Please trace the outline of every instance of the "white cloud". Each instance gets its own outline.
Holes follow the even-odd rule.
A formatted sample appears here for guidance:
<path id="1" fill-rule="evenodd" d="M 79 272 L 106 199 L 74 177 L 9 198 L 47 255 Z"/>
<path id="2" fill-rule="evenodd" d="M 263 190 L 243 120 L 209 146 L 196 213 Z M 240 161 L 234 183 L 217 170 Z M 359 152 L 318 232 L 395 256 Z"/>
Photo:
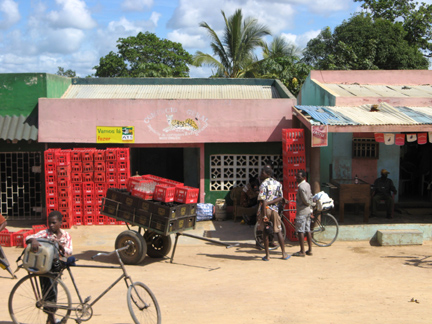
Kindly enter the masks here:
<path id="1" fill-rule="evenodd" d="M 174 30 L 173 32 L 169 33 L 168 34 L 167 39 L 168 39 L 175 42 L 181 43 L 184 48 L 203 48 L 207 46 L 208 46 L 208 41 L 204 41 L 199 35 L 192 35 L 184 33 L 178 30 Z"/>
<path id="2" fill-rule="evenodd" d="M 161 15 L 161 14 L 156 12 L 152 12 L 152 13 L 149 20 L 153 23 L 155 27 L 157 27 L 159 19 L 160 19 Z"/>
<path id="3" fill-rule="evenodd" d="M 152 7 L 153 5 L 153 0 L 124 0 L 121 5 L 122 10 L 127 11 L 143 11 L 148 8 L 148 9 Z"/>
<path id="4" fill-rule="evenodd" d="M 40 52 L 45 53 L 55 53 L 68 54 L 73 52 L 78 51 L 84 39 L 84 33 L 82 30 L 70 28 L 64 28 L 66 29 L 49 30 L 44 34 L 43 38 L 40 42 Z"/>
<path id="5" fill-rule="evenodd" d="M 309 41 L 313 38 L 317 37 L 321 30 L 311 30 L 299 35 L 297 35 L 289 33 L 282 33 L 281 36 L 285 38 L 288 41 L 301 49 L 304 49 Z"/>
<path id="6" fill-rule="evenodd" d="M 11 0 L 0 0 L 0 29 L 6 29 L 10 27 L 20 20 L 21 17 L 18 9 L 18 5 L 15 1 Z"/>
<path id="7" fill-rule="evenodd" d="M 91 16 L 90 12 L 87 7 L 85 2 L 81 0 L 56 0 L 56 3 L 62 8 L 59 10 L 53 10 L 47 14 L 47 19 L 52 27 L 57 28 L 69 28 L 86 29 L 90 29 L 96 27 L 96 23 Z"/>

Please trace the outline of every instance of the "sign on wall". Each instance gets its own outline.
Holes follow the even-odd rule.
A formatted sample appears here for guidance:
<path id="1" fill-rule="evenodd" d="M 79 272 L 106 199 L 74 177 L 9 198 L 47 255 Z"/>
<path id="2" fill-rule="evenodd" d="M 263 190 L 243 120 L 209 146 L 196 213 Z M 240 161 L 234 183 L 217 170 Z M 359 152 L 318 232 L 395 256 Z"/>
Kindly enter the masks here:
<path id="1" fill-rule="evenodd" d="M 96 143 L 134 143 L 135 141 L 134 130 L 134 126 L 106 127 L 108 126 L 96 126 Z"/>
<path id="2" fill-rule="evenodd" d="M 328 146 L 328 126 L 326 125 L 313 125 L 311 126 L 312 136 L 312 141 L 311 146 L 314 147 L 324 147 Z"/>

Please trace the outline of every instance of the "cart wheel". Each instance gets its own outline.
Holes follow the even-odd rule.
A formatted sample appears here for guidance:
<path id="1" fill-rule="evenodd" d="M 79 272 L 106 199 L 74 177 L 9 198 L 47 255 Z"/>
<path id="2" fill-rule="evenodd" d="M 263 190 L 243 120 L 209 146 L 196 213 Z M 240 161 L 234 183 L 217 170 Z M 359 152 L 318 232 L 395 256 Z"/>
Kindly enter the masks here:
<path id="1" fill-rule="evenodd" d="M 145 240 L 147 243 L 147 255 L 153 258 L 161 258 L 165 256 L 169 253 L 171 249 L 172 243 L 171 237 L 169 235 L 167 236 L 159 234 L 152 232 L 147 232 L 144 236 Z"/>
<path id="2" fill-rule="evenodd" d="M 127 230 L 119 234 L 115 242 L 115 249 L 117 249 L 126 246 L 129 242 L 132 245 L 127 249 L 119 252 L 120 256 L 122 260 L 125 264 L 132 264 L 132 265 L 141 263 L 144 259 L 146 255 L 147 251 L 147 246 L 144 239 L 142 235 L 135 231 L 131 230 Z"/>

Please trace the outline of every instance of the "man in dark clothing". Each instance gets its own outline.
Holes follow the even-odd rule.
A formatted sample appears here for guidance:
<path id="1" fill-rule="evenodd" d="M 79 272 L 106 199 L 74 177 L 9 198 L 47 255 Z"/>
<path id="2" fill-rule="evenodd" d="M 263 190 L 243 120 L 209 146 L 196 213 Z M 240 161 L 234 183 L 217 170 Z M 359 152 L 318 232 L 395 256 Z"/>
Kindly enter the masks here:
<path id="1" fill-rule="evenodd" d="M 389 171 L 382 169 L 381 172 L 381 177 L 375 180 L 373 187 L 372 200 L 372 206 L 371 217 L 376 217 L 377 209 L 379 203 L 384 199 L 386 207 L 387 218 L 393 218 L 392 214 L 394 202 L 393 200 L 392 193 L 396 195 L 397 191 L 392 180 L 388 178 Z"/>

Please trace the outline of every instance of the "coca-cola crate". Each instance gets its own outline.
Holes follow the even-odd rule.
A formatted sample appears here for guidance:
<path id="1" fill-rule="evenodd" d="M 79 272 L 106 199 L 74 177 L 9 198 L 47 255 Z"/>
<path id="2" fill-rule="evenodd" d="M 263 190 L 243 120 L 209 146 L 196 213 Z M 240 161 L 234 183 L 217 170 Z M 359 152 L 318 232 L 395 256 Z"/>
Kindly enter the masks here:
<path id="1" fill-rule="evenodd" d="M 57 178 L 56 174 L 48 174 L 46 175 L 45 176 L 45 181 L 46 185 L 57 185 Z"/>
<path id="2" fill-rule="evenodd" d="M 82 181 L 85 182 L 92 182 L 94 179 L 94 173 L 92 172 L 83 172 L 82 175 Z"/>
<path id="3" fill-rule="evenodd" d="M 71 179 L 68 177 L 58 177 L 57 179 L 57 183 L 59 188 L 62 187 L 70 187 L 71 185 Z"/>
<path id="4" fill-rule="evenodd" d="M 71 171 L 74 172 L 81 172 L 83 171 L 82 166 L 83 165 L 81 161 L 71 161 Z"/>
<path id="5" fill-rule="evenodd" d="M 47 197 L 46 200 L 46 204 L 47 208 L 51 208 L 54 209 L 58 208 L 58 198 L 56 197 Z"/>
<path id="6" fill-rule="evenodd" d="M 284 143 L 283 146 L 283 155 L 290 156 L 305 155 L 306 151 L 305 150 L 305 143 Z"/>
<path id="7" fill-rule="evenodd" d="M 49 175 L 56 174 L 56 171 L 57 167 L 56 163 L 45 163 L 45 175 Z"/>
<path id="8" fill-rule="evenodd" d="M 299 143 L 303 143 L 305 142 L 304 131 L 303 129 L 282 129 L 282 142 L 285 144 Z"/>
<path id="9" fill-rule="evenodd" d="M 84 225 L 83 219 L 83 215 L 75 215 L 73 212 L 72 216 L 73 214 L 73 225 L 75 225 L 79 226 Z"/>
<path id="10" fill-rule="evenodd" d="M 94 171 L 105 171 L 106 167 L 106 162 L 104 161 L 95 161 L 94 164 Z"/>
<path id="11" fill-rule="evenodd" d="M 144 179 L 151 180 L 153 180 L 159 182 L 163 182 L 167 180 L 170 180 L 162 177 L 161 177 L 149 174 L 148 174 L 140 176 Z"/>
<path id="12" fill-rule="evenodd" d="M 174 201 L 187 204 L 192 203 L 197 203 L 198 200 L 199 190 L 198 188 L 188 187 L 189 186 L 185 186 L 183 187 L 176 187 L 175 190 L 175 196 Z"/>
<path id="13" fill-rule="evenodd" d="M 32 228 L 35 234 L 43 230 L 46 230 L 48 227 L 46 225 L 42 224 L 40 225 L 32 225 Z M 47 214 L 49 214 L 48 212 Z"/>
<path id="14" fill-rule="evenodd" d="M 71 162 L 80 162 L 82 161 L 81 152 L 81 151 L 75 149 L 70 152 L 70 158 Z"/>
<path id="15" fill-rule="evenodd" d="M 56 162 L 58 166 L 63 166 L 70 165 L 70 150 L 60 150 L 56 152 Z"/>
<path id="16" fill-rule="evenodd" d="M 94 183 L 92 182 L 83 182 L 82 185 L 82 193 L 85 194 L 93 194 L 94 190 Z"/>
<path id="17" fill-rule="evenodd" d="M 172 186 L 167 184 L 160 184 L 155 186 L 155 189 L 153 197 L 154 200 L 164 202 L 172 202 L 174 201 L 175 191 L 175 187 Z"/>
<path id="18" fill-rule="evenodd" d="M 93 192 L 91 193 L 87 193 L 83 194 L 83 203 L 86 204 L 94 204 L 95 202 L 95 197 Z"/>
<path id="19" fill-rule="evenodd" d="M 24 229 L 17 232 L 16 231 L 14 236 L 15 240 L 15 243 L 17 247 L 21 247 L 25 248 L 27 245 L 26 240 L 29 235 L 33 235 L 34 233 L 33 229 L 31 230 L 26 230 Z"/>
<path id="20" fill-rule="evenodd" d="M 71 183 L 81 183 L 82 181 L 82 172 L 71 172 Z"/>
<path id="21" fill-rule="evenodd" d="M 51 149 L 53 148 L 46 150 L 44 153 L 44 157 L 45 163 L 56 163 L 56 152 L 61 149 Z"/>
<path id="22" fill-rule="evenodd" d="M 106 172 L 106 182 L 109 183 L 118 183 L 117 178 L 117 173 L 115 172 Z"/>
<path id="23" fill-rule="evenodd" d="M 83 214 L 83 208 L 81 204 L 77 204 L 72 206 L 72 213 L 73 217 L 78 216 L 82 216 Z"/>
<path id="24" fill-rule="evenodd" d="M 105 161 L 105 150 L 97 149 L 95 150 L 94 151 L 94 161 Z"/>
<path id="25" fill-rule="evenodd" d="M 59 198 L 58 203 L 59 210 L 60 209 L 67 209 L 72 208 L 72 197 L 67 197 L 69 198 Z"/>
<path id="26" fill-rule="evenodd" d="M 126 185 L 127 180 L 129 177 L 129 173 L 127 172 L 117 172 L 117 182 L 120 183 L 125 183 Z"/>
<path id="27" fill-rule="evenodd" d="M 65 166 L 58 166 L 57 169 L 57 173 L 58 177 L 70 177 L 71 175 L 71 166 L 69 165 Z"/>
<path id="28" fill-rule="evenodd" d="M 72 183 L 71 186 L 71 191 L 73 195 L 79 195 L 77 194 L 81 195 L 82 193 L 82 184 L 80 183 Z"/>
<path id="29" fill-rule="evenodd" d="M 141 176 L 131 176 L 133 177 L 129 177 L 126 182 L 126 187 L 128 191 L 130 191 L 138 185 L 140 181 L 144 181 L 143 180 Z"/>
<path id="30" fill-rule="evenodd" d="M 174 187 L 184 187 L 184 183 L 183 183 L 176 181 L 168 179 L 165 179 L 159 183 L 164 184 Z"/>
<path id="31" fill-rule="evenodd" d="M 117 168 L 117 164 L 116 161 L 106 161 L 106 171 L 109 172 L 116 172 Z"/>
<path id="32" fill-rule="evenodd" d="M 46 196 L 49 197 L 56 197 L 58 196 L 57 185 L 46 185 Z"/>
<path id="33" fill-rule="evenodd" d="M 95 149 L 85 149 L 81 152 L 82 160 L 83 162 L 87 162 L 95 160 L 94 159 L 94 153 Z"/>
<path id="34" fill-rule="evenodd" d="M 83 207 L 83 216 L 92 216 L 93 218 L 94 212 L 94 204 L 84 204 Z"/>
<path id="35" fill-rule="evenodd" d="M 94 216 L 94 225 L 106 225 L 106 216 L 102 215 L 99 214 L 99 215 Z"/>
<path id="36" fill-rule="evenodd" d="M 117 149 L 115 148 L 107 148 L 105 152 L 105 160 L 108 161 L 116 161 L 117 159 Z"/>
<path id="37" fill-rule="evenodd" d="M 299 155 L 301 156 L 284 156 L 283 158 L 283 162 L 284 168 L 301 168 L 301 167 L 305 168 L 306 166 L 306 160 L 305 156 Z"/>
<path id="38" fill-rule="evenodd" d="M 106 181 L 106 174 L 105 172 L 95 171 L 94 174 L 93 179 L 95 183 L 105 183 Z"/>
<path id="39" fill-rule="evenodd" d="M 99 193 L 95 193 L 94 196 L 95 203 L 98 205 L 101 205 L 102 201 L 105 196 L 105 194 Z"/>
<path id="40" fill-rule="evenodd" d="M 118 183 L 117 186 L 117 188 L 122 189 L 126 189 L 127 188 L 127 184 L 122 182 L 123 183 Z"/>
<path id="41" fill-rule="evenodd" d="M 132 189 L 131 192 L 132 195 L 139 198 L 146 200 L 152 200 L 153 198 L 153 192 L 147 191 L 141 191 L 136 189 Z"/>
<path id="42" fill-rule="evenodd" d="M 15 246 L 15 238 L 14 233 L 16 232 L 10 232 L 7 230 L 2 230 L 4 231 L 0 232 L 0 244 L 1 246 L 10 247 Z"/>
<path id="43" fill-rule="evenodd" d="M 83 172 L 93 172 L 94 170 L 94 165 L 93 161 L 83 161 L 82 164 Z"/>
<path id="44" fill-rule="evenodd" d="M 106 185 L 105 183 L 95 183 L 94 186 L 94 190 L 95 194 L 100 194 L 105 195 L 107 190 Z"/>
<path id="45" fill-rule="evenodd" d="M 83 217 L 83 221 L 84 225 L 94 225 L 94 216 L 92 215 L 84 215 Z"/>
<path id="46" fill-rule="evenodd" d="M 298 184 L 295 179 L 292 179 L 285 177 L 284 178 L 282 186 L 283 190 L 289 192 L 297 192 L 298 190 Z"/>
<path id="47" fill-rule="evenodd" d="M 294 203 L 295 205 L 296 197 L 297 192 L 290 191 L 283 189 L 283 197 L 291 203 Z M 287 204 L 286 206 L 288 206 Z"/>
<path id="48" fill-rule="evenodd" d="M 112 188 L 118 188 L 118 186 L 117 182 L 108 183 L 107 181 L 106 186 L 107 189 Z"/>
<path id="49" fill-rule="evenodd" d="M 83 202 L 83 198 L 81 193 L 79 194 L 73 194 L 72 197 L 72 203 L 73 207 L 75 205 L 81 205 Z"/>
<path id="50" fill-rule="evenodd" d="M 118 160 L 116 165 L 117 171 L 118 172 L 129 172 L 129 160 Z"/>
<path id="51" fill-rule="evenodd" d="M 120 161 L 129 161 L 129 152 L 130 152 L 129 148 L 117 148 L 117 160 Z"/>
<path id="52" fill-rule="evenodd" d="M 106 222 L 105 220 L 106 225 L 115 225 L 117 224 L 117 220 L 114 218 L 108 216 L 104 216 L 106 217 Z"/>
<path id="53" fill-rule="evenodd" d="M 72 193 L 71 187 L 62 187 L 58 188 L 58 197 L 61 198 L 66 198 L 71 197 Z"/>

